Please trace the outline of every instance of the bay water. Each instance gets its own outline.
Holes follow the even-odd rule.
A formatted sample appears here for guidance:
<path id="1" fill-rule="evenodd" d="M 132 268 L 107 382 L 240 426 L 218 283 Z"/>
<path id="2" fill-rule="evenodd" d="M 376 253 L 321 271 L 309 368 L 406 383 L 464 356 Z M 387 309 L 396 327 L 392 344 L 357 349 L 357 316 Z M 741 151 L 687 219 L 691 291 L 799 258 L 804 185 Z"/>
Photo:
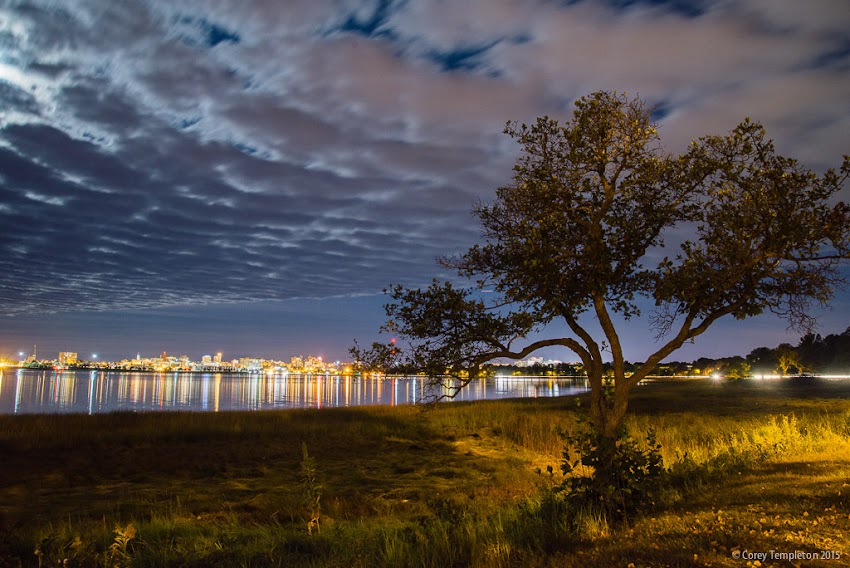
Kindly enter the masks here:
<path id="1" fill-rule="evenodd" d="M 211 412 L 235 410 L 257 410 L 415 404 L 449 391 L 434 391 L 423 377 L 361 377 L 334 375 L 179 373 L 14 369 L 0 370 L 0 414 L 65 413 L 98 413 L 118 411 L 188 411 Z M 451 400 L 462 401 L 510 398 L 565 396 L 584 392 L 589 388 L 585 378 L 503 376 L 475 380 Z"/>

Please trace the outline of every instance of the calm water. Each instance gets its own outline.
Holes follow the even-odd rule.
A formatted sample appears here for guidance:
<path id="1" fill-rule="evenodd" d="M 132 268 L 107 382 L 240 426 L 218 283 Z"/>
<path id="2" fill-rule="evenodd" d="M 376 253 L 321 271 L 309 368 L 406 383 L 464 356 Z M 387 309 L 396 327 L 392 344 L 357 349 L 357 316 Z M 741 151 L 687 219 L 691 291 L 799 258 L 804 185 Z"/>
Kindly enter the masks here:
<path id="1" fill-rule="evenodd" d="M 31 413 L 98 413 L 116 411 L 209 411 L 336 407 L 341 406 L 412 404 L 422 400 L 426 387 L 421 378 L 358 378 L 328 375 L 254 375 L 32 370 L 0 370 L 0 414 Z M 524 377 L 500 377 L 475 381 L 460 393 L 454 400 L 474 400 L 508 398 L 564 396 L 587 391 L 587 382 L 583 379 Z"/>

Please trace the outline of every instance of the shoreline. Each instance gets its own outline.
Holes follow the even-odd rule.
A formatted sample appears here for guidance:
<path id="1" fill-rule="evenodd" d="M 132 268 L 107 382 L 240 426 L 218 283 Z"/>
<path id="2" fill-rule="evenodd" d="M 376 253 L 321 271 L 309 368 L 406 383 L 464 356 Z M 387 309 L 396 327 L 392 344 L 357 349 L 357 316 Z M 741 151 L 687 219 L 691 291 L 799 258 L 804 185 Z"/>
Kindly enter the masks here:
<path id="1" fill-rule="evenodd" d="M 72 372 L 146 373 L 155 374 L 229 375 L 304 376 L 322 376 L 364 378 L 428 378 L 424 374 L 351 373 L 326 371 L 322 372 L 294 372 L 286 370 L 263 371 L 247 370 L 214 370 L 210 369 L 198 370 L 157 370 L 152 368 L 82 367 L 68 367 L 64 368 L 48 367 L 35 367 L 15 365 L 0 366 L 0 371 L 9 370 Z M 642 382 L 697 380 L 720 381 L 732 380 L 753 381 L 764 381 L 801 379 L 850 380 L 850 374 L 828 373 L 809 373 L 782 375 L 769 374 L 758 374 L 739 379 L 728 379 L 722 376 L 680 375 L 648 375 Z M 547 379 L 587 379 L 586 375 L 539 375 L 532 374 L 510 375 L 495 375 L 483 376 L 479 379 L 513 379 L 524 378 Z"/>

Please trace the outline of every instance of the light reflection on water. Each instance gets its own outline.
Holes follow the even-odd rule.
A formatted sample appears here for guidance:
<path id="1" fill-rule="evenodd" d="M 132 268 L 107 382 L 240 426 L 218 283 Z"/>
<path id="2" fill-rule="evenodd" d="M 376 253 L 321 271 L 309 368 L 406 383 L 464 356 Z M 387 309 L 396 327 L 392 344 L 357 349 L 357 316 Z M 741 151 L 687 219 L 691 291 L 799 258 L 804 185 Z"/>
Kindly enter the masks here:
<path id="1" fill-rule="evenodd" d="M 367 405 L 395 405 L 420 403 L 431 392 L 421 377 L 364 378 L 330 375 L 253 375 L 82 371 L 20 370 L 0 372 L 0 414 L 29 413 L 97 413 L 117 411 L 178 411 L 261 410 L 295 408 L 314 408 Z M 497 377 L 473 381 L 454 398 L 465 401 L 489 399 L 563 396 L 587 391 L 586 379 L 536 377 Z"/>

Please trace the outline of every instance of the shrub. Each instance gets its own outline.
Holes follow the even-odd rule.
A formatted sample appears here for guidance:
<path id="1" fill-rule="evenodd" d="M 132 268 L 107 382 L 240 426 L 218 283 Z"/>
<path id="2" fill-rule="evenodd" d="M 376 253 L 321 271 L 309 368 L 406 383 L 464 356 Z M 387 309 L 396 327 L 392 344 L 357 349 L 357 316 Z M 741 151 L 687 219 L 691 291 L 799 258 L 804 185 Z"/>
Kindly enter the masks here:
<path id="1" fill-rule="evenodd" d="M 566 478 L 557 490 L 564 492 L 572 509 L 597 519 L 600 523 L 605 520 L 615 522 L 625 520 L 632 514 L 654 505 L 665 469 L 654 431 L 648 430 L 645 450 L 621 428 L 616 438 L 605 437 L 591 427 L 585 427 L 576 434 L 567 436 L 561 469 Z"/>

